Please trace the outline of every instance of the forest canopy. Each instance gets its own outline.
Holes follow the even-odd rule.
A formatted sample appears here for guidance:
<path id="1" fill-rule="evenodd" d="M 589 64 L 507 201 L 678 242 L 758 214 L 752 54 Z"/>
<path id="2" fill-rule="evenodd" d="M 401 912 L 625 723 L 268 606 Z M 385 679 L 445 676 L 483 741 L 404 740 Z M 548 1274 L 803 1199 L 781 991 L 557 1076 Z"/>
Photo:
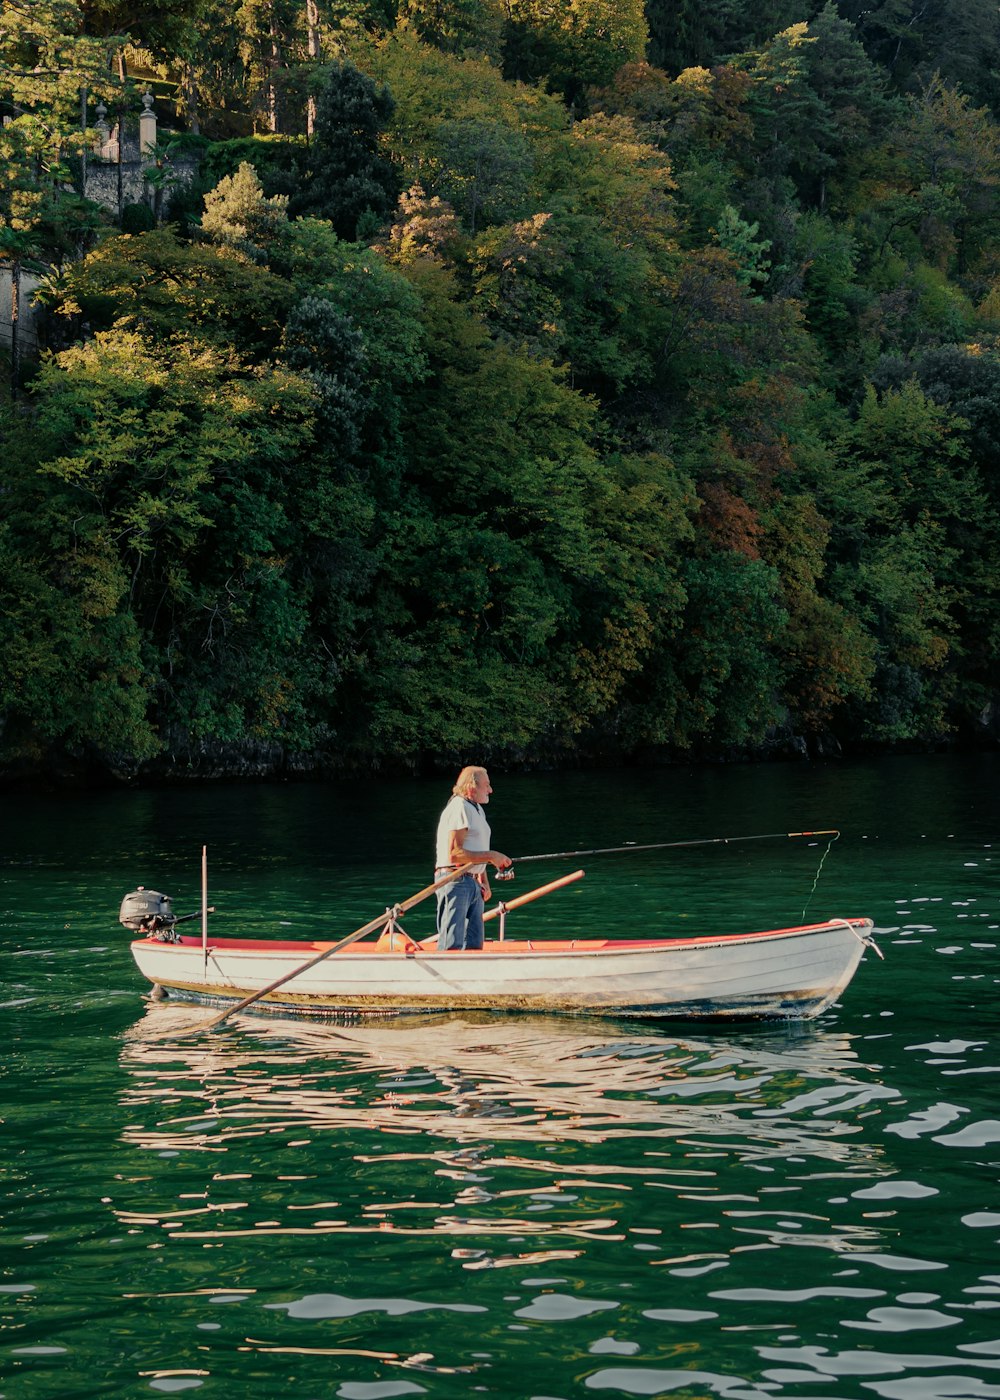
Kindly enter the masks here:
<path id="1" fill-rule="evenodd" d="M 6 5 L 0 35 L 0 247 L 13 293 L 30 270 L 43 353 L 10 366 L 0 482 L 0 770 L 42 771 L 72 764 L 118 772 L 364 769 L 489 758 L 514 763 L 711 755 L 996 739 L 1000 605 L 994 580 L 1000 523 L 1000 17 L 985 3 L 627 0 L 306 0 L 172 0 L 154 13 L 117 0 Z M 145 152 L 146 201 L 112 208 L 84 196 L 98 103 L 118 119 L 122 148 L 147 89 L 161 118 L 157 148 Z"/>

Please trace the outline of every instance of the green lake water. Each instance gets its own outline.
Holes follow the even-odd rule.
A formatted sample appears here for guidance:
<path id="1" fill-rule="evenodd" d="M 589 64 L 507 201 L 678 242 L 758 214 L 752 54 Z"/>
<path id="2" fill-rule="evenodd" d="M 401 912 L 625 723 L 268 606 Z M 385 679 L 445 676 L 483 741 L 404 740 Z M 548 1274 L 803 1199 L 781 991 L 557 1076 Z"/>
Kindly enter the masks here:
<path id="1" fill-rule="evenodd" d="M 729 1026 L 545 1017 L 433 1017 L 331 1027 L 246 1015 L 210 1034 L 170 1043 L 164 1030 L 210 1012 L 149 1003 L 116 916 L 122 895 L 140 883 L 170 893 L 180 914 L 199 907 L 201 846 L 207 843 L 215 935 L 338 937 L 429 883 L 433 832 L 447 780 L 0 797 L 0 1398 L 137 1397 L 187 1392 L 201 1400 L 496 1396 L 530 1400 L 667 1396 L 688 1400 L 982 1400 L 1000 1396 L 1000 847 L 1000 756 L 886 758 L 852 763 L 511 776 L 492 769 L 494 844 L 514 856 L 587 847 L 841 828 L 835 844 L 777 839 L 521 866 L 511 894 L 584 865 L 586 879 L 510 917 L 509 933 L 628 935 L 742 931 L 852 914 L 872 917 L 885 961 L 867 955 L 839 1005 L 811 1024 Z M 432 932 L 430 902 L 404 921 L 413 937 Z"/>

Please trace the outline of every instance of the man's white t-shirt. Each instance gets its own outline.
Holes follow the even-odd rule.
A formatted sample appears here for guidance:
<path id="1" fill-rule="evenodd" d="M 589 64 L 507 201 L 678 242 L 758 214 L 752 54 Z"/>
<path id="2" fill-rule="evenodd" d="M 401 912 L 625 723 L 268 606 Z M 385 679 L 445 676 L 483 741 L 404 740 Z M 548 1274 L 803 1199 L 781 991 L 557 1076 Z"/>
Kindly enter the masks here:
<path id="1" fill-rule="evenodd" d="M 463 844 L 465 849 L 472 851 L 486 851 L 490 849 L 491 829 L 487 822 L 482 807 L 457 795 L 451 798 L 442 813 L 438 823 L 436 847 L 436 866 L 440 868 L 451 864 L 451 832 L 467 829 L 468 833 Z M 464 872 L 476 874 L 486 870 L 486 862 L 479 864 L 471 864 L 464 867 Z"/>

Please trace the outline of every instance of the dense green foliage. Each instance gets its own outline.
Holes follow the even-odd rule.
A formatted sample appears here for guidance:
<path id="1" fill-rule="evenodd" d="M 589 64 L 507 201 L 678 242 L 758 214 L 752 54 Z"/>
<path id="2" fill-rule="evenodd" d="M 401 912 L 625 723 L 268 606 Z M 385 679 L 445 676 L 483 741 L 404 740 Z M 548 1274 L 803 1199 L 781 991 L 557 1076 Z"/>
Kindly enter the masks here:
<path id="1" fill-rule="evenodd" d="M 1000 132 L 994 76 L 1000 24 L 986 5 L 971 28 L 968 5 L 750 3 L 493 0 L 344 0 L 332 7 L 246 0 L 235 13 L 210 0 L 161 7 L 154 27 L 126 4 L 41 0 L 33 19 L 0 30 L 0 96 L 8 105 L 0 158 L 12 175 L 0 218 L 7 256 L 46 259 L 50 352 L 4 417 L 0 581 L 0 759 L 7 765 L 100 754 L 119 768 L 252 747 L 361 767 L 493 755 L 507 760 L 749 749 L 776 734 L 881 744 L 985 733 L 999 687 L 1000 607 L 993 575 L 1000 530 Z M 72 149 L 80 85 L 102 90 L 101 54 L 176 83 L 177 120 L 201 128 L 199 174 L 152 228 L 133 211 L 118 229 L 67 190 L 61 152 Z"/>

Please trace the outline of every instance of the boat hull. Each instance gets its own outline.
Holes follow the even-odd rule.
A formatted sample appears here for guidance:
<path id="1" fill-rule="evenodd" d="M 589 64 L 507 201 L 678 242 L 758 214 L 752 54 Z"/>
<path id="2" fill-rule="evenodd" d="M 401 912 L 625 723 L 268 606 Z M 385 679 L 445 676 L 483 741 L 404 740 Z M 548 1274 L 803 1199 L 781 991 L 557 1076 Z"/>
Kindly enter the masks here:
<path id="1" fill-rule="evenodd" d="M 662 940 L 491 941 L 482 950 L 438 952 L 397 936 L 376 946 L 350 946 L 311 967 L 253 1003 L 253 1011 L 326 1017 L 438 1012 L 451 1010 L 524 1011 L 578 1015 L 595 1013 L 658 1018 L 811 1018 L 829 1007 L 848 985 L 872 936 L 869 919 L 835 919 L 822 924 L 740 935 Z M 226 1006 L 270 985 L 332 945 L 319 942 L 281 943 L 232 939 L 210 940 L 206 956 L 199 938 L 164 943 L 150 937 L 131 944 L 141 974 L 170 997 Z"/>

